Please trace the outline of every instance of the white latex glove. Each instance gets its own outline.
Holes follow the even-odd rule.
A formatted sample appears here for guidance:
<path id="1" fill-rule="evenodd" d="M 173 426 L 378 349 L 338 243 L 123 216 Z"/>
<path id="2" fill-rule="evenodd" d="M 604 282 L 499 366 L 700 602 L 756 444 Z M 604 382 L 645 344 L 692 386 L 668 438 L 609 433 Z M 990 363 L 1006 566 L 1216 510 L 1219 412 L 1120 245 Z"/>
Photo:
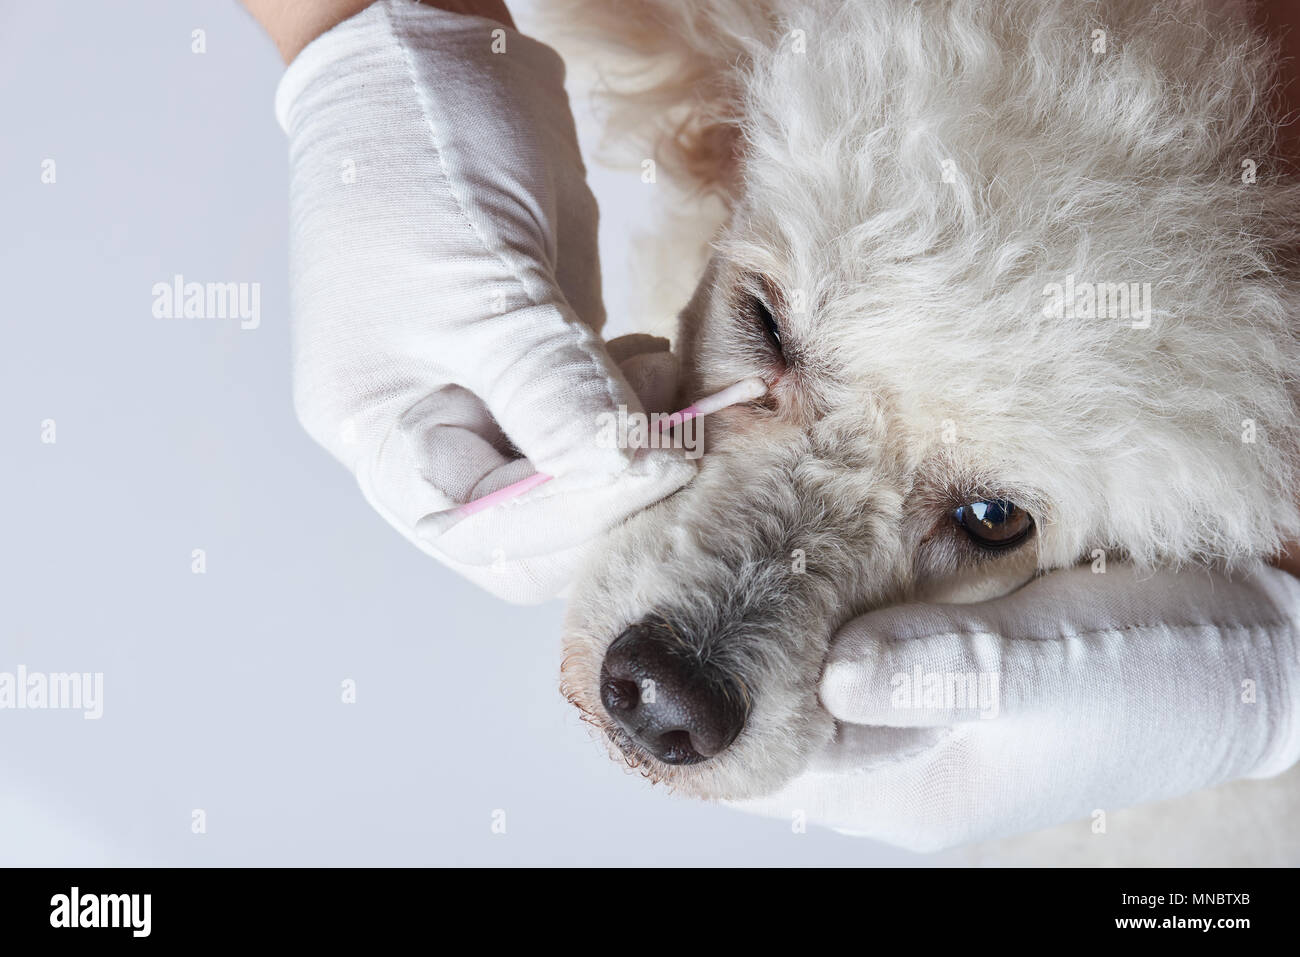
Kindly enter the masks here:
<path id="1" fill-rule="evenodd" d="M 1084 567 L 1050 573 L 1004 598 L 973 605 L 905 605 L 874 611 L 849 623 L 836 634 L 821 683 L 820 699 L 837 721 L 837 736 L 803 774 L 775 795 L 734 805 L 787 820 L 798 811 L 814 822 L 915 850 L 931 850 L 1033 830 L 1107 810 L 1155 801 L 1240 778 L 1276 776 L 1300 759 L 1300 582 L 1273 567 L 1234 579 L 1201 570 L 1145 575 L 1114 564 L 1104 575 Z M 925 675 L 996 675 L 1000 694 L 984 701 L 952 699 L 971 708 L 907 707 L 902 693 L 925 686 Z"/>
<path id="2" fill-rule="evenodd" d="M 414 544 L 502 598 L 525 602 L 543 600 L 563 589 L 592 538 L 686 483 L 695 469 L 680 453 L 601 447 L 598 415 L 642 406 L 595 332 L 603 322 L 596 240 L 597 209 L 586 183 L 563 82 L 564 66 L 555 51 L 493 21 L 394 0 L 382 0 L 314 40 L 290 65 L 276 95 L 277 114 L 290 139 L 294 402 L 306 430 L 353 471 L 367 500 Z M 490 493 L 536 471 L 556 477 L 514 502 L 478 513 L 442 533 L 416 531 L 421 518 Z"/>

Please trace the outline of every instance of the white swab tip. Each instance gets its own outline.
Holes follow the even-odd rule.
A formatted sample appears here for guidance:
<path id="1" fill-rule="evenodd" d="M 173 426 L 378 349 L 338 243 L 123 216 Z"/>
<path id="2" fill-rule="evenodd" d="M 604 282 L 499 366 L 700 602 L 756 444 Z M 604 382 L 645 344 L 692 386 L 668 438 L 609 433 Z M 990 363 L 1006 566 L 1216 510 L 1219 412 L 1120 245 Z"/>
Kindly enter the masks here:
<path id="1" fill-rule="evenodd" d="M 700 414 L 708 414 L 738 403 L 755 400 L 768 393 L 767 385 L 761 378 L 752 377 L 743 380 L 717 393 L 697 401 L 693 407 Z"/>

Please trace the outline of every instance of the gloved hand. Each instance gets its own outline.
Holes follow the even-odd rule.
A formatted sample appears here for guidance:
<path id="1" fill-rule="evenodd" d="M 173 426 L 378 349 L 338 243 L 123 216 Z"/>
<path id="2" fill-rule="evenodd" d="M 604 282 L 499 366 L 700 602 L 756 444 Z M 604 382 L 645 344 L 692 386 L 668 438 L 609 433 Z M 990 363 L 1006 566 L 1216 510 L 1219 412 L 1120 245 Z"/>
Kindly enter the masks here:
<path id="1" fill-rule="evenodd" d="M 1202 570 L 1145 575 L 1114 565 L 1103 575 L 1084 567 L 1049 573 L 1002 599 L 971 605 L 905 605 L 874 611 L 849 623 L 836 635 L 821 682 L 821 702 L 837 720 L 837 736 L 800 776 L 775 795 L 734 804 L 742 808 L 788 819 L 798 810 L 814 822 L 915 850 L 930 850 L 1042 828 L 1089 814 L 1167 798 L 1239 778 L 1276 776 L 1300 759 L 1300 582 L 1274 567 L 1234 579 Z M 961 698 L 952 679 L 973 677 L 974 697 Z"/>
<path id="2" fill-rule="evenodd" d="M 492 21 L 395 0 L 382 0 L 312 41 L 289 66 L 276 95 L 277 114 L 290 139 L 294 404 L 307 431 L 354 472 L 368 502 L 413 543 L 503 599 L 541 601 L 564 587 L 590 539 L 678 488 L 693 475 L 693 465 L 674 451 L 620 449 L 598 441 L 601 413 L 640 412 L 638 398 L 596 334 L 603 321 L 596 240 L 597 209 L 588 189 L 563 84 L 563 63 L 553 50 Z M 556 477 L 515 502 L 485 510 L 446 529 L 419 519 L 499 489 L 538 470 Z M 672 359 L 662 351 L 638 367 L 661 390 Z"/>

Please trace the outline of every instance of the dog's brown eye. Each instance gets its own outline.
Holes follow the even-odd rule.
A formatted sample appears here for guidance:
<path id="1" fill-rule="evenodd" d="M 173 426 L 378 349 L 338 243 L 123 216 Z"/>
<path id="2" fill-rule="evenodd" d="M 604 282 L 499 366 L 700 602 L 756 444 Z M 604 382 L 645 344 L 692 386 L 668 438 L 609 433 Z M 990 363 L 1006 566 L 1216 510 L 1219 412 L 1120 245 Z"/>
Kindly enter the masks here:
<path id="1" fill-rule="evenodd" d="M 1029 514 L 1010 501 L 998 499 L 991 499 L 973 502 L 959 507 L 953 513 L 954 520 L 970 537 L 980 547 L 993 550 L 1009 548 L 1019 544 L 1028 538 L 1034 527 L 1033 519 Z"/>

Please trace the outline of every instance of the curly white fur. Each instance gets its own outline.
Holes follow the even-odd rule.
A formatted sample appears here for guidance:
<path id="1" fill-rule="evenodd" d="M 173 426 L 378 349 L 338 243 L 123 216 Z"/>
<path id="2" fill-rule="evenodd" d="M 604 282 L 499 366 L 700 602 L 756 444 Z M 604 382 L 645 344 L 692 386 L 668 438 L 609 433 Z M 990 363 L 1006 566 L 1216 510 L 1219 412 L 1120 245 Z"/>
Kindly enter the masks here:
<path id="1" fill-rule="evenodd" d="M 609 76 L 625 92 L 612 128 L 647 132 L 663 167 L 723 199 L 727 211 L 702 282 L 680 321 L 687 390 L 703 393 L 757 373 L 774 383 L 769 403 L 719 414 L 706 431 L 710 451 L 696 483 L 623 527 L 595 563 L 571 608 L 565 690 L 651 776 L 706 797 L 762 793 L 792 775 L 830 729 L 814 695 L 820 661 L 834 628 L 862 609 L 912 596 L 989 596 L 1101 550 L 1147 566 L 1254 563 L 1300 535 L 1297 292 L 1291 250 L 1299 237 L 1300 187 L 1273 155 L 1278 119 L 1269 109 L 1275 55 L 1236 4 L 1161 0 L 871 0 L 639 0 L 585 4 L 571 19 L 596 27 L 599 45 L 619 52 Z M 604 649 L 625 627 L 649 613 L 665 616 L 748 687 L 756 702 L 744 733 L 727 753 L 703 765 L 669 769 L 640 754 L 603 719 L 595 685 Z M 1021 552 L 995 559 L 975 553 L 946 520 L 952 506 L 982 494 L 1012 498 L 1036 516 L 1036 536 Z M 1075 284 L 1150 284 L 1150 317 L 1046 317 L 1047 291 L 1068 279 Z M 777 365 L 736 298 L 755 276 L 765 276 L 780 303 L 787 363 Z"/>

